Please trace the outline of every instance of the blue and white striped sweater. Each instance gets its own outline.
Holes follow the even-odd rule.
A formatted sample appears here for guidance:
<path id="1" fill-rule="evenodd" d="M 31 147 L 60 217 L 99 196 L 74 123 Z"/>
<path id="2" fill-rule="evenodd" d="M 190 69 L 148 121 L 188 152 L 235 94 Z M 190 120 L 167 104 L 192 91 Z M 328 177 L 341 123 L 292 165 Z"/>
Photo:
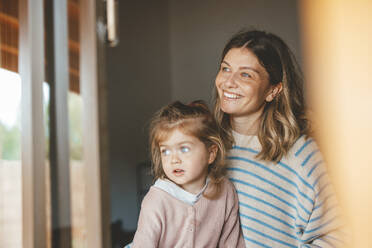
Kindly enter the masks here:
<path id="1" fill-rule="evenodd" d="M 338 214 L 339 210 L 329 181 L 324 163 L 316 143 L 311 139 L 300 137 L 288 154 L 278 163 L 260 161 L 255 157 L 260 149 L 260 144 L 256 136 L 244 136 L 234 132 L 235 145 L 229 153 L 227 160 L 229 166 L 228 171 L 228 176 L 235 186 L 239 197 L 241 225 L 246 243 L 246 247 L 339 247 L 341 243 L 341 234 L 338 229 L 340 225 Z"/>

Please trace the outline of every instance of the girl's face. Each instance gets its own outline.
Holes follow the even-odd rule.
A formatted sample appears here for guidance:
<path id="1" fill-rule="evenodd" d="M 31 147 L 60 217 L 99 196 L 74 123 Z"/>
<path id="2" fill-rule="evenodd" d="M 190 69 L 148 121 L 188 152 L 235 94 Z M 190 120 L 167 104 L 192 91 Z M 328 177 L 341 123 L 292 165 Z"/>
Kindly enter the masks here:
<path id="1" fill-rule="evenodd" d="M 220 102 L 220 106 L 222 111 L 228 114 L 233 118 L 235 117 L 248 116 L 255 114 L 261 115 L 266 101 L 270 102 L 273 98 L 271 93 L 274 87 L 269 82 L 269 76 L 266 70 L 259 62 L 256 56 L 247 48 L 233 48 L 225 55 L 215 81 L 216 86 Z"/>
<path id="2" fill-rule="evenodd" d="M 214 162 L 216 154 L 215 149 L 209 149 L 197 138 L 193 136 L 185 134 L 176 128 L 170 135 L 167 140 L 165 140 L 159 143 L 161 155 L 161 158 L 163 169 L 168 179 L 169 179 L 185 190 L 191 193 L 196 194 L 204 187 L 206 178 L 208 173 L 208 165 Z"/>

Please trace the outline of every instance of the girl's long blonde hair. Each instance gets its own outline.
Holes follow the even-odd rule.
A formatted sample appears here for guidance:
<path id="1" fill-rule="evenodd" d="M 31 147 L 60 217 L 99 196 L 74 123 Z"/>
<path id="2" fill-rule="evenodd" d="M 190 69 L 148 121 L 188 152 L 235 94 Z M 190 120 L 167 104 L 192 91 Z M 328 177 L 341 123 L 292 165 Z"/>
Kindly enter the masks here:
<path id="1" fill-rule="evenodd" d="M 205 195 L 208 198 L 213 199 L 219 196 L 221 189 L 222 180 L 225 174 L 225 156 L 226 150 L 220 134 L 219 126 L 215 120 L 213 115 L 209 110 L 207 105 L 202 101 L 195 101 L 187 105 L 177 101 L 164 107 L 157 112 L 152 119 L 150 125 L 150 132 L 149 139 L 152 162 L 152 171 L 155 179 L 162 178 L 166 178 L 166 176 L 162 166 L 159 143 L 167 139 L 172 132 L 177 129 L 189 135 L 191 135 L 199 139 L 205 145 L 208 151 L 213 146 L 217 147 L 216 157 L 213 163 L 209 165 L 208 171 L 208 175 L 212 186 Z"/>
<path id="2" fill-rule="evenodd" d="M 278 162 L 281 158 L 287 154 L 289 150 L 300 136 L 310 134 L 310 123 L 307 118 L 305 112 L 305 106 L 303 90 L 303 79 L 301 70 L 293 54 L 283 40 L 273 34 L 262 31 L 254 30 L 249 31 L 242 31 L 233 36 L 224 48 L 221 59 L 221 62 L 229 50 L 233 48 L 244 48 L 248 49 L 255 54 L 261 65 L 265 68 L 269 75 L 269 81 L 271 85 L 276 85 L 282 81 L 282 91 L 272 102 L 266 102 L 259 126 L 258 137 L 261 144 L 262 148 L 257 157 L 262 160 Z M 216 86 L 214 92 L 214 115 L 222 130 L 225 143 L 230 148 L 234 142 L 231 131 L 231 121 L 230 116 L 222 111 L 220 107 L 220 102 Z"/>

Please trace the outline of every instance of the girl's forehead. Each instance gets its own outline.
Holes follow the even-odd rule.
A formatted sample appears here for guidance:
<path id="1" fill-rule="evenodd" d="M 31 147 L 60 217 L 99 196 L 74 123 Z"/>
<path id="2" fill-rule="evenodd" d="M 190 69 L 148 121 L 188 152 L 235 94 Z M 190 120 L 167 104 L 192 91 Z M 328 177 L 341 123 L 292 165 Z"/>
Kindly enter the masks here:
<path id="1" fill-rule="evenodd" d="M 196 138 L 194 134 L 188 130 L 184 128 L 180 127 L 178 127 L 171 129 L 167 130 L 163 130 L 159 135 L 158 137 L 158 141 L 159 145 L 166 143 L 167 143 L 171 140 L 176 140 L 180 142 L 183 140 L 190 140 Z"/>
<path id="2" fill-rule="evenodd" d="M 160 144 L 166 142 L 170 139 L 175 137 L 180 138 L 187 139 L 187 138 L 191 140 L 197 138 L 195 139 L 199 139 L 199 137 L 197 137 L 198 130 L 199 130 L 201 126 L 201 122 L 194 119 L 193 121 L 189 122 L 184 122 L 179 124 L 175 126 L 170 127 L 164 126 L 165 127 L 159 129 L 157 137 L 157 143 Z"/>

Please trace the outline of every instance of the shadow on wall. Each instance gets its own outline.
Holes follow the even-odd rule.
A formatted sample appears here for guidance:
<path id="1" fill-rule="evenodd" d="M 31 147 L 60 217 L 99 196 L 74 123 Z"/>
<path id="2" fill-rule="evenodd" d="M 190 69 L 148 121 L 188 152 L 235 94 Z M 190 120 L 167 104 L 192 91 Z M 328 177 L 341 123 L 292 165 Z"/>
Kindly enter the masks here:
<path id="1" fill-rule="evenodd" d="M 136 167 L 137 194 L 137 199 L 138 209 L 140 209 L 141 204 L 144 197 L 153 183 L 154 183 L 152 174 L 151 173 L 151 161 L 147 160 L 138 164 Z M 124 228 L 124 224 L 121 219 L 114 221 L 111 225 L 111 234 L 112 248 L 121 248 L 128 244 L 132 241 L 136 230 L 131 230 L 129 231 Z"/>
<path id="2" fill-rule="evenodd" d="M 121 248 L 128 244 L 132 241 L 134 236 L 134 232 L 131 231 L 129 232 L 123 229 L 123 223 L 121 220 L 117 220 L 111 224 L 111 232 L 112 248 Z"/>

